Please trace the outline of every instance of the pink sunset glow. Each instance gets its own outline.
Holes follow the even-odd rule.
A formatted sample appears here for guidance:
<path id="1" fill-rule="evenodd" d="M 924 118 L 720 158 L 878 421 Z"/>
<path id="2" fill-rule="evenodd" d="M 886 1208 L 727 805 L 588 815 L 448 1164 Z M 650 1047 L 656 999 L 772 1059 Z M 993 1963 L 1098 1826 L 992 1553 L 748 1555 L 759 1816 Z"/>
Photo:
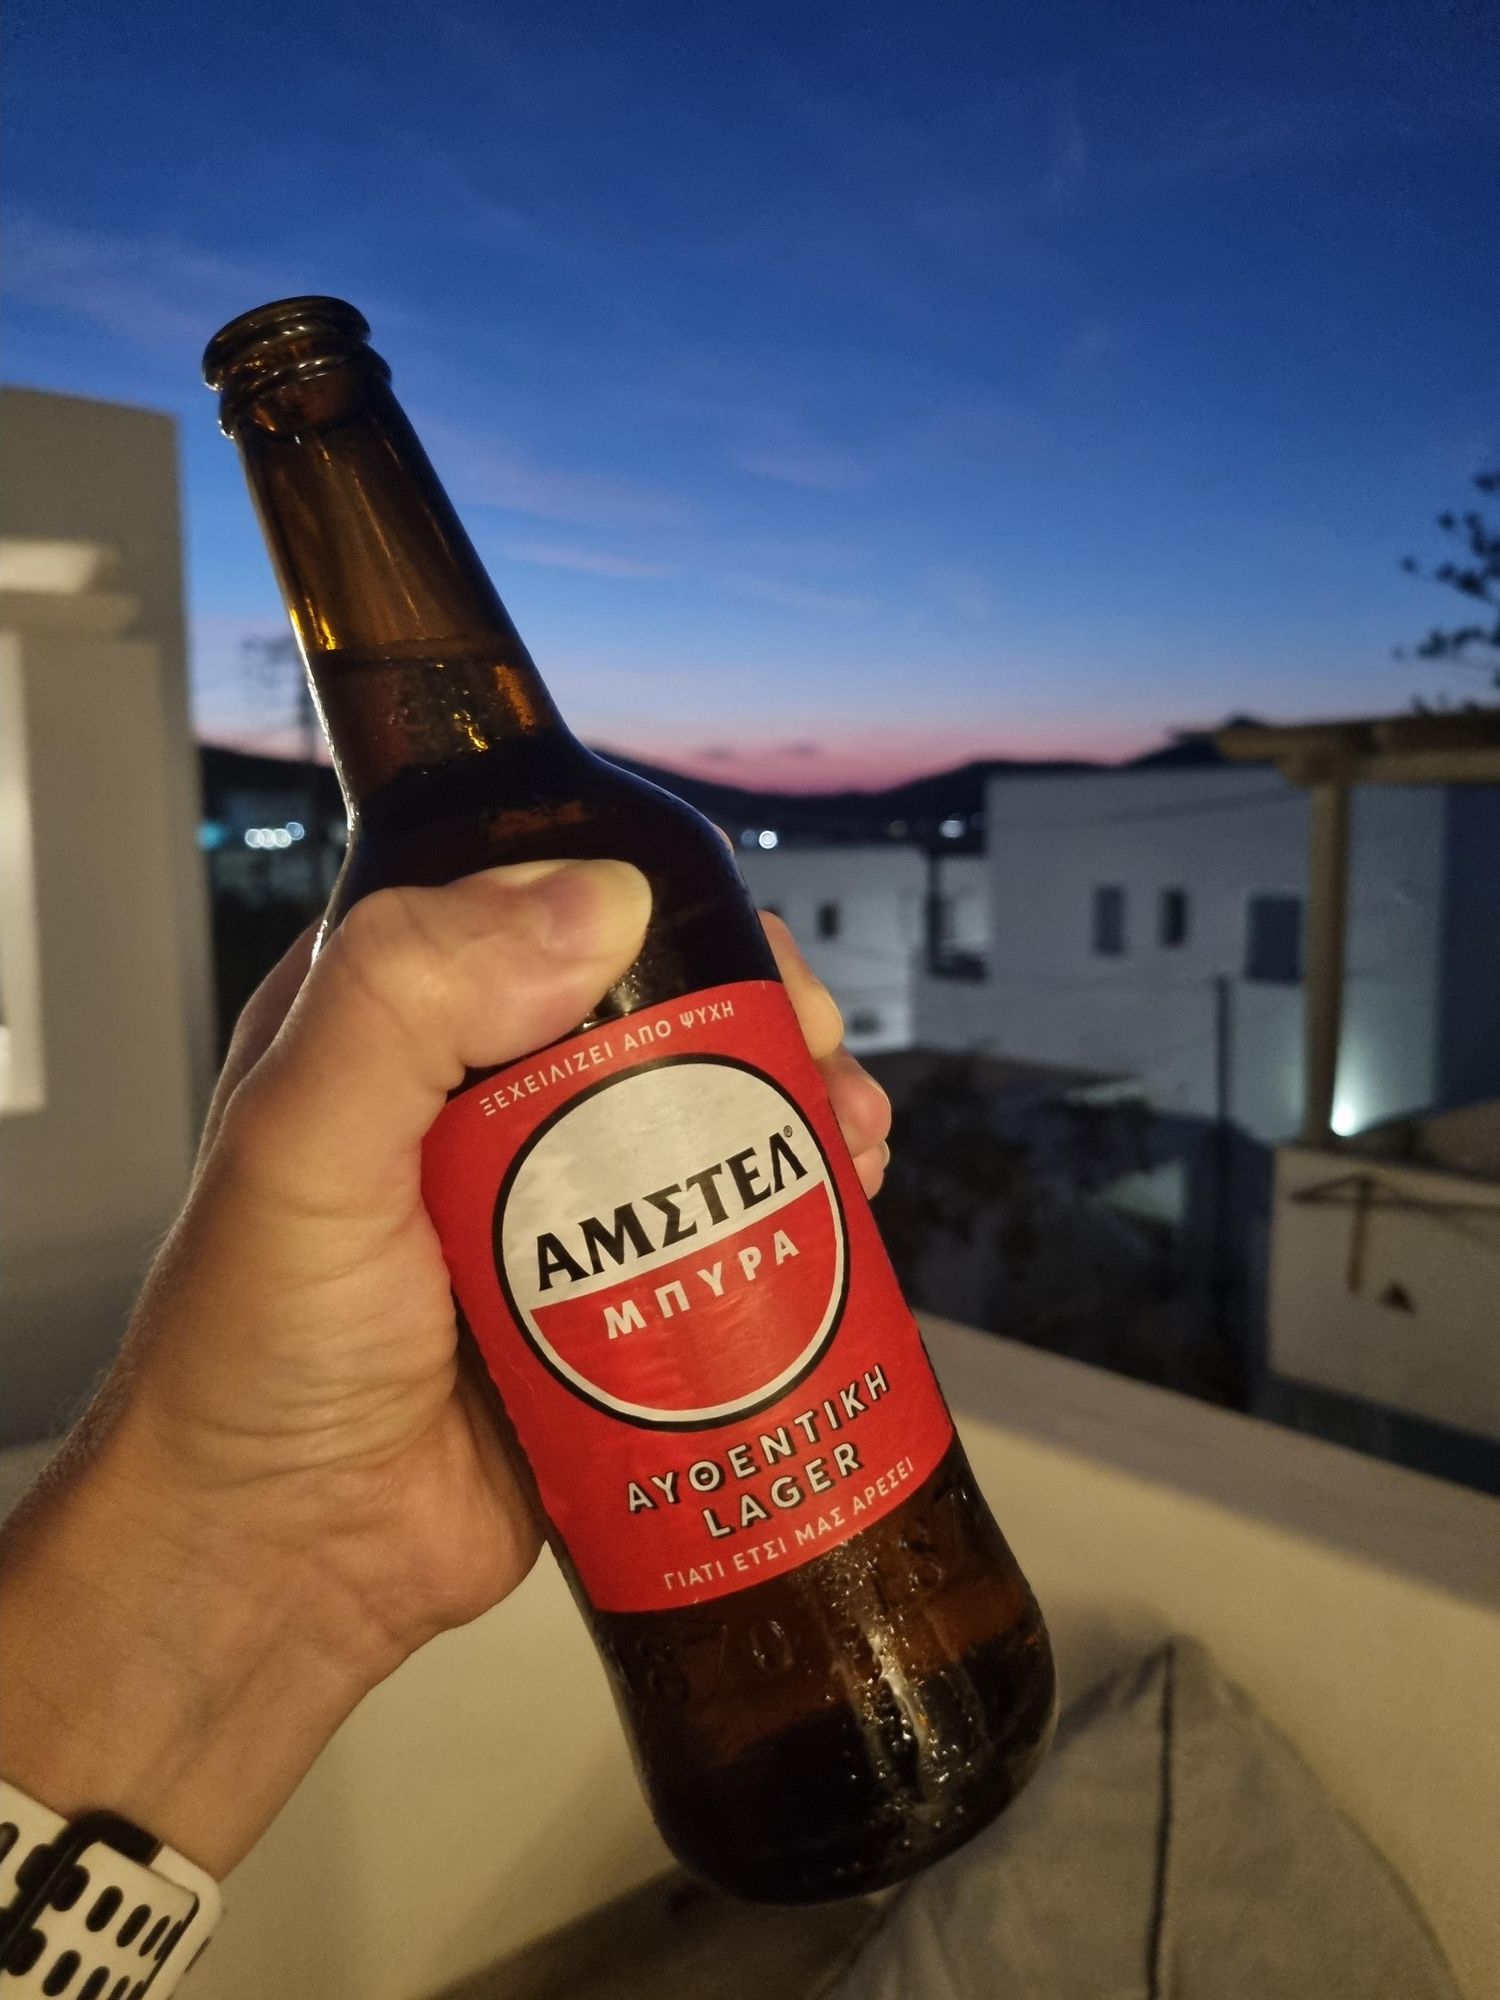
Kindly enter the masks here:
<path id="1" fill-rule="evenodd" d="M 985 760 L 1122 762 L 1155 746 L 1162 738 L 1149 732 L 1100 729 L 1068 731 L 1060 727 L 1055 730 L 996 730 L 987 732 L 871 730 L 854 732 L 817 744 L 742 740 L 730 748 L 645 733 L 627 740 L 617 732 L 592 737 L 597 749 L 738 788 L 794 794 L 879 790 L 946 769 Z M 235 727 L 231 725 L 202 731 L 203 740 L 250 753 L 296 759 L 304 754 L 304 740 L 295 728 Z M 319 742 L 320 761 L 328 761 L 326 747 Z"/>
<path id="2" fill-rule="evenodd" d="M 706 742 L 701 732 L 691 740 L 656 732 L 628 738 L 615 733 L 602 747 L 728 785 L 796 793 L 883 789 L 916 777 L 979 760 L 1034 760 L 1075 759 L 1114 764 L 1155 746 L 1161 734 L 1139 729 L 1059 725 L 993 728 L 971 731 L 954 728 L 840 728 L 831 724 L 818 738 L 795 741 L 740 738 L 728 745 Z"/>

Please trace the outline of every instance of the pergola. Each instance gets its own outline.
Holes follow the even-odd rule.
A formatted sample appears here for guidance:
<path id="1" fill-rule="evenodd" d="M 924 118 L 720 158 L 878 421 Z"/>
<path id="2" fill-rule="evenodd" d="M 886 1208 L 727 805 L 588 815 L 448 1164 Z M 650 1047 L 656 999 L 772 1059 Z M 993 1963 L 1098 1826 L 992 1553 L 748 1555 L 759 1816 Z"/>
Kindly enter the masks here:
<path id="1" fill-rule="evenodd" d="M 1311 807 L 1308 902 L 1306 932 L 1303 1144 L 1324 1147 L 1332 1144 L 1332 1116 L 1342 1013 L 1347 919 L 1349 804 L 1351 787 L 1358 784 L 1436 785 L 1500 783 L 1500 709 L 1477 709 L 1433 714 L 1416 712 L 1383 717 L 1285 725 L 1235 724 L 1216 733 L 1218 746 L 1233 763 L 1273 763 L 1290 782 L 1309 788 Z"/>

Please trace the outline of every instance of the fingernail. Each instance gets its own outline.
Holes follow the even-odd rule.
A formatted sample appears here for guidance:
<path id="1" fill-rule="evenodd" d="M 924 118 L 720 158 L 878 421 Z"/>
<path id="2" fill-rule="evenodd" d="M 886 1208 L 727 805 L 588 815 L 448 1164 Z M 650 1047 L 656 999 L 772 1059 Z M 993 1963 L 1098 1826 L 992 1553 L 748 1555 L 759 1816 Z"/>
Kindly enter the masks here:
<path id="1" fill-rule="evenodd" d="M 651 910 L 651 891 L 644 875 L 632 865 L 612 859 L 536 861 L 488 870 L 496 885 L 518 895 L 540 950 L 559 957 L 582 958 L 613 956 L 641 939 Z"/>

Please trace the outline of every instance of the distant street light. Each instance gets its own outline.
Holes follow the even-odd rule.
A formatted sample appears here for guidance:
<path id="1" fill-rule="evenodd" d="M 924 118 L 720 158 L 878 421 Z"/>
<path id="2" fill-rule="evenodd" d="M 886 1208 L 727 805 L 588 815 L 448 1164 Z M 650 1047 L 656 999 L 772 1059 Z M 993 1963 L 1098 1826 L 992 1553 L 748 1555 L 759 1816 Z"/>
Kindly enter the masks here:
<path id="1" fill-rule="evenodd" d="M 774 830 L 766 829 L 760 832 L 758 836 L 758 844 L 761 849 L 768 850 L 776 848 L 778 844 L 778 835 Z"/>

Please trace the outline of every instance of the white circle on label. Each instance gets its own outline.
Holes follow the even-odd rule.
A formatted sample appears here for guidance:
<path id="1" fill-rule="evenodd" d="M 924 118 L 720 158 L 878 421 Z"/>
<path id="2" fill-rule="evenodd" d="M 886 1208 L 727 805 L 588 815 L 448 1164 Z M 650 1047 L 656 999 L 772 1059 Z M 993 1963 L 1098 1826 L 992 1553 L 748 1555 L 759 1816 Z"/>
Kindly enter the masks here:
<path id="1" fill-rule="evenodd" d="M 553 1375 L 594 1406 L 630 1422 L 659 1428 L 697 1429 L 766 1407 L 810 1370 L 836 1333 L 847 1291 L 847 1237 L 840 1199 L 824 1149 L 795 1101 L 766 1074 L 740 1061 L 718 1057 L 669 1057 L 594 1084 L 543 1123 L 516 1157 L 497 1198 L 493 1227 L 496 1271 L 521 1333 Z"/>

